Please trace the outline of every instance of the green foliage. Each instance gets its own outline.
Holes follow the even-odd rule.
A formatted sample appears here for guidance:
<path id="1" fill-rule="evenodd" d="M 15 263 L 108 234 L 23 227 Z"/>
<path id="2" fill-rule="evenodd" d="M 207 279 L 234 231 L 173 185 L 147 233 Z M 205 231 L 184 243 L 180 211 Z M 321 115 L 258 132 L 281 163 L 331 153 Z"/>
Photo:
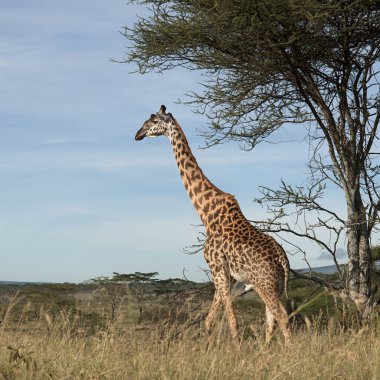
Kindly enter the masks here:
<path id="1" fill-rule="evenodd" d="M 30 284 L 13 286 L 10 289 L 8 285 L 0 285 L 0 293 L 2 296 L 0 299 L 0 318 L 3 306 L 5 305 L 4 309 L 9 306 L 13 299 L 16 297 L 18 301 L 14 304 L 15 315 L 19 314 L 26 313 L 25 317 L 32 320 L 38 319 L 40 314 L 48 311 L 44 308 L 48 305 L 49 311 L 52 315 L 56 315 L 62 310 L 76 310 L 76 304 L 73 295 L 77 291 L 76 284 L 38 284 L 28 283 Z"/>
<path id="2" fill-rule="evenodd" d="M 380 259 L 380 247 L 379 245 L 372 247 L 372 261 L 379 261 Z"/>

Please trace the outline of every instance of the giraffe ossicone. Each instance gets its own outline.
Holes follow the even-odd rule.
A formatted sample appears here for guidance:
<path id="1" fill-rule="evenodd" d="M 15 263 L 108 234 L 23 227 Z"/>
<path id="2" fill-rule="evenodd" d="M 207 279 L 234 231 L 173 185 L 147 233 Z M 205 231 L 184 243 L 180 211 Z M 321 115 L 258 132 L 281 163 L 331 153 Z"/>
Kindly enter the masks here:
<path id="1" fill-rule="evenodd" d="M 170 140 L 177 165 L 186 190 L 205 227 L 207 237 L 204 252 L 204 257 L 211 271 L 215 287 L 215 293 L 205 323 L 206 331 L 210 333 L 212 325 L 222 303 L 225 308 L 230 329 L 233 337 L 237 336 L 238 328 L 230 291 L 231 277 L 245 284 L 245 290 L 254 289 L 266 305 L 266 341 L 270 341 L 278 324 L 286 340 L 290 338 L 290 331 L 288 315 L 280 299 L 284 290 L 286 291 L 290 268 L 288 259 L 282 247 L 269 235 L 255 228 L 244 216 L 234 196 L 219 189 L 205 176 L 192 153 L 184 133 L 178 122 L 170 113 L 166 113 L 166 106 L 161 106 L 160 110 L 146 121 L 136 134 L 135 139 L 141 140 L 147 137 L 167 136 Z"/>

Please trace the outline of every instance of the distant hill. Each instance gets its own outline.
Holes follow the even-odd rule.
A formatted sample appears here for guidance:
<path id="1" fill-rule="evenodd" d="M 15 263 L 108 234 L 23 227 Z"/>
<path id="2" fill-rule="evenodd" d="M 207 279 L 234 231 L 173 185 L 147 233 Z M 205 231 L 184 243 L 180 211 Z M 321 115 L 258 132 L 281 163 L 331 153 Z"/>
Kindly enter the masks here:
<path id="1" fill-rule="evenodd" d="M 335 265 L 331 265 L 327 266 L 317 267 L 312 267 L 311 269 L 312 272 L 324 274 L 333 274 L 337 272 L 337 269 Z M 309 272 L 310 270 L 309 268 L 304 268 L 302 269 L 298 269 L 297 271 L 301 273 Z M 341 267 L 339 268 L 344 269 L 345 265 L 345 264 L 339 266 Z"/>
<path id="2" fill-rule="evenodd" d="M 324 274 L 333 274 L 337 272 L 336 266 L 334 265 L 328 265 L 330 266 L 313 267 L 311 268 L 312 272 Z M 0 286 L 3 285 L 17 285 L 22 286 L 28 284 L 36 284 L 38 285 L 47 284 L 47 282 L 30 282 L 8 281 L 0 281 Z M 308 268 L 304 268 L 302 269 L 296 269 L 297 272 L 304 273 L 308 272 L 311 270 Z M 379 260 L 375 262 L 375 266 L 376 270 L 380 270 L 380 260 Z M 343 270 L 346 264 L 341 264 L 340 266 L 342 270 Z"/>
<path id="3" fill-rule="evenodd" d="M 333 274 L 337 272 L 336 266 L 334 265 L 328 265 L 330 266 L 314 267 L 311 268 L 312 272 L 314 272 L 324 274 Z M 311 270 L 309 268 L 305 268 L 303 269 L 297 269 L 298 272 L 303 273 L 308 272 Z M 374 262 L 376 270 L 380 270 L 380 260 Z M 343 271 L 347 264 L 341 264 L 340 267 Z"/>
<path id="4" fill-rule="evenodd" d="M 28 282 L 10 281 L 0 281 L 0 285 L 17 285 L 22 286 L 28 284 L 35 284 L 39 285 L 46 284 L 46 282 Z"/>

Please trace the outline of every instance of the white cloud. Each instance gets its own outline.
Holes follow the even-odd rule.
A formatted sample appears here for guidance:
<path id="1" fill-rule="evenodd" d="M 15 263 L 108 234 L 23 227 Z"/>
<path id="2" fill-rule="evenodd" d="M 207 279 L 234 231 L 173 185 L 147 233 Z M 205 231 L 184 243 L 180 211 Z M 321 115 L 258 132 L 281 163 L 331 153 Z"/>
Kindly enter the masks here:
<path id="1" fill-rule="evenodd" d="M 347 252 L 345 249 L 341 248 L 337 248 L 336 253 L 336 259 L 340 261 L 348 260 L 347 259 Z M 333 257 L 332 256 L 329 252 L 325 251 L 322 251 L 320 255 L 317 259 L 318 260 L 327 260 L 332 261 Z"/>

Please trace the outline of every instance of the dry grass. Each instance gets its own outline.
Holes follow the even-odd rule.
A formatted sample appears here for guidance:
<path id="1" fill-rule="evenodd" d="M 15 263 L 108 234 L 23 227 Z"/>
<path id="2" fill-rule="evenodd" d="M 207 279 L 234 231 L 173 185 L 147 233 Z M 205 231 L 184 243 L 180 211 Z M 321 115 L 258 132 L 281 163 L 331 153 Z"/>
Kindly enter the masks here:
<path id="1" fill-rule="evenodd" d="M 325 327 L 315 321 L 309 330 L 295 329 L 291 346 L 285 347 L 279 334 L 269 347 L 264 344 L 262 326 L 255 326 L 256 336 L 250 331 L 242 331 L 240 342 L 232 342 L 223 324 L 219 324 L 209 344 L 203 333 L 202 326 L 194 325 L 176 337 L 177 327 L 154 324 L 142 326 L 131 325 L 126 328 L 124 322 L 107 323 L 95 331 L 86 329 L 79 317 L 74 316 L 67 312 L 61 312 L 53 321 L 48 312 L 42 313 L 39 320 L 31 322 L 22 317 L 17 321 L 11 320 L 11 307 L 0 328 L 0 378 L 11 379 L 205 379 L 380 379 L 380 322 L 377 316 L 365 327 L 353 330 L 340 328 L 339 323 L 332 321 Z"/>

